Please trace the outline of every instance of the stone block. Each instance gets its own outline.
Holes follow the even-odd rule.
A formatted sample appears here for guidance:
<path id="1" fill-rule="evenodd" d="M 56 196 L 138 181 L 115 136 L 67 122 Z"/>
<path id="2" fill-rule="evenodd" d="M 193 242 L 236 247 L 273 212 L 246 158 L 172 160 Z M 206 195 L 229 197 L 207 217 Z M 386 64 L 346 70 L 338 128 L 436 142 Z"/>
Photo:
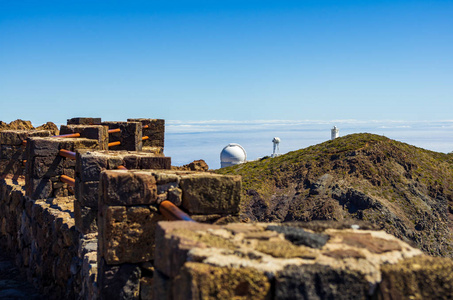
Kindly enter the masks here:
<path id="1" fill-rule="evenodd" d="M 58 140 L 53 138 L 49 138 L 33 137 L 34 138 L 29 138 L 27 144 L 27 155 L 30 159 L 30 157 L 39 156 L 57 156 L 60 148 L 60 144 Z"/>
<path id="2" fill-rule="evenodd" d="M 110 170 L 114 170 L 118 168 L 118 166 L 124 165 L 123 157 L 121 156 L 109 156 L 108 159 L 108 169 Z"/>
<path id="3" fill-rule="evenodd" d="M 140 160 L 138 168 L 141 169 L 171 169 L 171 157 L 157 157 L 147 156 L 143 156 L 139 158 L 141 159 Z"/>
<path id="4" fill-rule="evenodd" d="M 104 150 L 108 150 L 108 145 L 109 137 L 108 130 L 106 126 L 98 125 L 62 125 L 60 131 L 60 135 L 66 134 L 79 133 L 82 139 L 83 138 L 97 140 L 99 144 L 99 149 Z"/>
<path id="5" fill-rule="evenodd" d="M 88 207 L 97 209 L 98 207 L 99 195 L 99 181 L 81 182 L 77 177 L 76 180 L 75 191 L 77 200 L 82 206 L 86 206 Z"/>
<path id="6" fill-rule="evenodd" d="M 75 225 L 78 231 L 83 234 L 93 233 L 98 231 L 97 222 L 97 217 L 98 213 L 97 209 L 89 208 L 91 207 L 82 206 L 78 201 L 74 201 L 74 213 Z"/>
<path id="7" fill-rule="evenodd" d="M 138 266 L 131 264 L 123 264 L 119 266 L 110 266 L 104 263 L 102 263 L 100 275 L 98 275 L 100 280 L 100 299 L 110 300 L 113 299 L 139 299 L 140 293 L 140 280 L 141 272 Z"/>
<path id="8" fill-rule="evenodd" d="M 164 146 L 165 121 L 166 120 L 160 119 L 151 119 L 140 118 L 136 119 L 128 119 L 129 122 L 140 122 L 144 126 L 149 126 L 143 129 L 143 136 L 148 136 L 150 139 L 143 141 L 143 147 L 159 147 L 163 148 Z"/>
<path id="9" fill-rule="evenodd" d="M 142 124 L 138 122 L 103 122 L 102 125 L 108 126 L 109 129 L 117 129 L 119 128 L 122 132 L 109 134 L 109 142 L 119 141 L 121 144 L 117 146 L 111 147 L 108 149 L 115 151 L 119 150 L 136 151 L 141 151 L 142 147 Z"/>
<path id="10" fill-rule="evenodd" d="M 85 149 L 99 150 L 100 149 L 99 144 L 100 143 L 96 140 L 81 138 L 67 139 L 69 138 L 60 138 L 62 139 L 69 142 L 72 142 L 72 150 L 70 151 L 75 151 Z M 60 148 L 65 149 L 69 150 L 69 149 L 62 147 Z"/>
<path id="11" fill-rule="evenodd" d="M 76 118 L 72 118 L 67 120 L 67 125 L 100 125 L 101 123 L 101 118 L 82 117 L 78 117 Z"/>
<path id="12" fill-rule="evenodd" d="M 0 144 L 5 145 L 20 146 L 24 140 L 28 139 L 28 131 L 18 130 L 6 130 L 4 131 L 0 131 Z"/>
<path id="13" fill-rule="evenodd" d="M 162 220 L 161 216 L 154 207 L 146 206 L 134 206 L 130 207 L 118 206 L 103 206 L 99 220 L 100 224 L 99 233 L 100 248 L 101 254 L 108 264 L 133 263 L 148 261 L 154 259 L 155 237 L 155 229 L 157 222 Z"/>
<path id="14" fill-rule="evenodd" d="M 453 294 L 453 275 L 451 271 L 453 267 L 453 260 L 439 257 L 417 256 L 415 257 L 401 261 L 396 264 L 388 264 L 381 266 L 382 279 L 377 292 L 377 299 L 450 299 Z"/>
<path id="15" fill-rule="evenodd" d="M 183 191 L 182 200 L 182 206 L 191 214 L 215 214 L 238 213 L 239 209 L 239 205 L 241 198 L 241 176 L 225 176 L 207 173 L 197 173 L 199 174 L 182 175 L 180 181 L 180 186 Z"/>
<path id="16" fill-rule="evenodd" d="M 157 198 L 157 191 L 156 180 L 151 174 L 144 172 L 135 172 L 115 170 L 106 170 L 101 173 L 101 199 L 104 204 L 111 205 L 135 205 L 152 204 L 156 202 Z"/>
<path id="17" fill-rule="evenodd" d="M 184 233 L 194 231 L 205 231 L 211 229 L 219 229 L 219 226 L 192 222 L 180 221 L 174 221 L 170 222 L 160 222 L 156 228 L 156 233 L 155 242 L 156 246 L 155 250 L 154 261 L 155 267 L 167 277 L 174 278 L 179 272 L 181 268 L 187 260 L 188 253 L 192 248 L 204 245 L 193 239 L 191 235 L 185 236 Z M 181 228 L 185 229 L 181 232 Z"/>
<path id="18" fill-rule="evenodd" d="M 211 266 L 207 264 L 192 262 L 187 262 L 183 267 L 180 274 L 175 280 L 173 284 L 173 299 L 177 300 L 188 299 L 222 299 L 226 300 L 231 299 L 269 299 L 272 297 L 271 284 L 265 274 L 254 269 L 245 267 L 239 268 L 232 268 Z M 295 297 L 291 299 L 304 299 Z"/>
<path id="19" fill-rule="evenodd" d="M 313 265 L 304 265 L 300 266 L 292 265 L 287 267 L 276 275 L 275 284 L 275 299 L 364 299 L 368 299 L 367 295 L 369 288 L 369 284 L 362 274 L 357 271 L 336 269 L 330 266 L 320 265 L 315 264 Z"/>
<path id="20" fill-rule="evenodd" d="M 26 195 L 33 199 L 45 199 L 51 197 L 52 193 L 52 183 L 50 179 L 48 178 L 34 178 L 32 177 L 27 180 L 27 177 L 26 180 Z"/>
<path id="21" fill-rule="evenodd" d="M 82 150 L 77 153 L 76 166 L 76 170 L 77 174 L 79 174 L 81 181 L 85 182 L 92 181 L 99 181 L 100 177 L 100 173 L 108 168 L 108 156 L 98 152 L 90 151 L 86 150 Z"/>
<path id="22" fill-rule="evenodd" d="M 63 164 L 64 158 L 58 155 L 54 156 L 37 156 L 29 159 L 32 164 L 32 171 L 31 175 L 36 178 L 50 178 L 55 176 L 59 176 L 64 174 L 64 169 Z"/>
<path id="23" fill-rule="evenodd" d="M 123 162 L 125 167 L 130 170 L 139 169 L 139 165 L 140 157 L 134 154 L 132 155 L 125 155 L 123 158 Z"/>

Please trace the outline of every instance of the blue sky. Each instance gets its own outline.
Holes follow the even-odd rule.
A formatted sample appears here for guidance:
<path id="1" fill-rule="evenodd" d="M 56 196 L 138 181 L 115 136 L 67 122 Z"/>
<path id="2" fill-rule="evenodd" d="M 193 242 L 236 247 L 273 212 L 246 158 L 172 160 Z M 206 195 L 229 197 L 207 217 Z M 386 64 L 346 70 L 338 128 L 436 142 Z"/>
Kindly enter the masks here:
<path id="1" fill-rule="evenodd" d="M 19 118 L 31 120 L 36 126 L 46 121 L 64 123 L 68 118 L 82 116 L 100 117 L 104 120 L 123 120 L 136 117 L 146 117 L 185 121 L 218 120 L 336 120 L 340 119 L 425 121 L 430 120 L 452 120 L 453 102 L 453 1 L 322 1 L 57 1 L 18 1 L 0 0 L 0 120 L 9 121 Z"/>

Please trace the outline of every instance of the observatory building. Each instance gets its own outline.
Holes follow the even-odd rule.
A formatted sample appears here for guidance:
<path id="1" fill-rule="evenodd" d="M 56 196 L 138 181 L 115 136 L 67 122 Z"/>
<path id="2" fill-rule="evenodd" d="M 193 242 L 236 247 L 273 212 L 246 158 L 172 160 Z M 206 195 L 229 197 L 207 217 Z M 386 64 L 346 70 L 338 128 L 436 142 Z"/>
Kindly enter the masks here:
<path id="1" fill-rule="evenodd" d="M 335 125 L 331 130 L 331 140 L 333 140 L 339 137 L 339 130 Z"/>
<path id="2" fill-rule="evenodd" d="M 221 164 L 221 168 L 222 168 L 239 164 L 245 163 L 247 160 L 247 155 L 245 150 L 241 145 L 233 143 L 231 143 L 226 146 L 225 146 L 221 152 L 220 156 Z"/>
<path id="3" fill-rule="evenodd" d="M 279 144 L 281 141 L 282 140 L 278 137 L 274 137 L 272 141 L 273 143 L 273 153 L 271 157 L 273 158 L 276 157 L 280 155 L 279 150 Z"/>

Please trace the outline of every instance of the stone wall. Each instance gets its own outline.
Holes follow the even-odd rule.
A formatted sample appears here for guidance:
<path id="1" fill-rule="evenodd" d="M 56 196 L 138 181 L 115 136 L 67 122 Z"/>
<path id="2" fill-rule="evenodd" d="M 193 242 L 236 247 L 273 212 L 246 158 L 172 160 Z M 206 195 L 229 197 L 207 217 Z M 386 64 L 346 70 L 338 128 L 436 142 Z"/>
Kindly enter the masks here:
<path id="1" fill-rule="evenodd" d="M 34 284 L 47 299 L 76 299 L 81 286 L 80 270 L 82 262 L 78 257 L 78 233 L 75 229 L 73 215 L 73 205 L 74 197 L 66 197 L 35 200 L 25 196 L 24 182 L 20 179 L 16 180 L 6 179 L 0 180 L 0 190 L 1 200 L 0 204 L 1 244 L 9 253 L 15 257 L 16 264 L 26 273 L 28 280 Z"/>
<path id="2" fill-rule="evenodd" d="M 148 139 L 142 141 L 142 151 L 155 153 L 158 154 L 163 154 L 164 145 L 165 127 L 165 120 L 161 119 L 150 119 L 141 118 L 137 119 L 128 119 L 128 122 L 141 122 L 143 130 L 142 131 L 142 137 L 148 137 Z"/>
<path id="3" fill-rule="evenodd" d="M 165 200 L 169 200 L 187 212 L 193 214 L 201 215 L 220 214 L 237 214 L 239 210 L 241 183 L 239 176 L 222 176 L 217 174 L 160 170 L 124 171 L 103 171 L 101 177 L 101 192 L 99 200 L 99 228 L 98 232 L 99 248 L 98 259 L 99 265 L 99 286 L 101 299 L 151 299 L 154 264 L 156 260 L 155 245 L 155 230 L 157 223 L 163 219 L 158 210 L 158 204 Z"/>
<path id="4" fill-rule="evenodd" d="M 353 229 L 349 225 L 339 229 L 337 223 L 331 228 L 328 223 L 308 224 L 237 224 L 230 224 L 222 226 L 176 221 L 178 222 L 160 222 L 157 227 L 153 284 L 153 299 L 419 299 L 448 299 L 453 293 L 453 277 L 450 270 L 453 266 L 452 259 L 429 257 L 394 237 L 381 231 Z"/>
<path id="5" fill-rule="evenodd" d="M 99 190 L 99 180 L 101 172 L 105 170 L 116 170 L 120 165 L 128 169 L 171 169 L 171 157 L 156 156 L 154 153 L 121 151 L 103 151 L 81 150 L 77 152 L 75 178 L 76 182 L 75 189 L 76 194 L 75 209 L 75 218 L 76 226 L 82 234 L 97 232 L 97 222 Z"/>
<path id="6" fill-rule="evenodd" d="M 25 167 L 24 160 L 26 160 L 25 146 L 23 145 L 23 141 L 30 137 L 43 137 L 50 136 L 52 132 L 45 130 L 32 130 L 28 131 L 24 130 L 5 130 L 0 132 L 0 177 L 9 174 L 13 174 L 17 176 L 25 174 Z"/>
<path id="7" fill-rule="evenodd" d="M 38 138 L 32 137 L 27 139 L 26 156 L 27 159 L 25 179 L 26 183 L 26 192 L 28 196 L 34 199 L 44 199 L 54 197 L 68 196 L 70 192 L 67 184 L 60 181 L 60 176 L 65 175 L 74 179 L 76 161 L 59 155 L 60 148 L 73 152 L 79 149 L 99 149 L 99 145 L 98 140 L 82 138 Z"/>

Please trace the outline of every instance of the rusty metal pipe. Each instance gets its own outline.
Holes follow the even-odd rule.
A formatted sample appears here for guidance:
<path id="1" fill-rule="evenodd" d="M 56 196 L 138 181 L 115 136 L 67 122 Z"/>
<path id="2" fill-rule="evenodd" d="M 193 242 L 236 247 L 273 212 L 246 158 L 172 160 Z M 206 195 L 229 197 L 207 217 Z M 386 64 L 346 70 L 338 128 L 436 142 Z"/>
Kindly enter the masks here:
<path id="1" fill-rule="evenodd" d="M 52 138 L 76 138 L 80 137 L 80 133 L 74 133 L 70 134 L 58 135 L 52 136 Z"/>
<path id="2" fill-rule="evenodd" d="M 76 153 L 74 152 L 63 149 L 60 149 L 59 154 L 60 156 L 71 159 L 75 160 L 76 158 Z"/>
<path id="3" fill-rule="evenodd" d="M 108 132 L 109 134 L 113 133 L 117 133 L 121 132 L 121 129 L 119 128 L 115 129 L 109 129 Z"/>
<path id="4" fill-rule="evenodd" d="M 117 167 L 117 169 L 122 170 L 129 170 L 124 166 L 121 165 Z"/>
<path id="5" fill-rule="evenodd" d="M 116 146 L 121 144 L 121 142 L 119 141 L 115 142 L 108 143 L 108 147 L 111 147 Z"/>
<path id="6" fill-rule="evenodd" d="M 143 135 L 142 140 L 148 140 L 149 138 L 149 136 L 144 136 Z"/>
<path id="7" fill-rule="evenodd" d="M 61 175 L 60 177 L 60 181 L 61 181 L 68 184 L 69 186 L 74 187 L 75 187 L 75 179 L 72 178 L 65 175 Z"/>
<path id="8" fill-rule="evenodd" d="M 180 220 L 187 221 L 195 222 L 191 217 L 181 210 L 171 202 L 167 200 L 165 200 L 160 204 L 159 209 L 161 213 L 167 220 L 174 221 Z"/>

